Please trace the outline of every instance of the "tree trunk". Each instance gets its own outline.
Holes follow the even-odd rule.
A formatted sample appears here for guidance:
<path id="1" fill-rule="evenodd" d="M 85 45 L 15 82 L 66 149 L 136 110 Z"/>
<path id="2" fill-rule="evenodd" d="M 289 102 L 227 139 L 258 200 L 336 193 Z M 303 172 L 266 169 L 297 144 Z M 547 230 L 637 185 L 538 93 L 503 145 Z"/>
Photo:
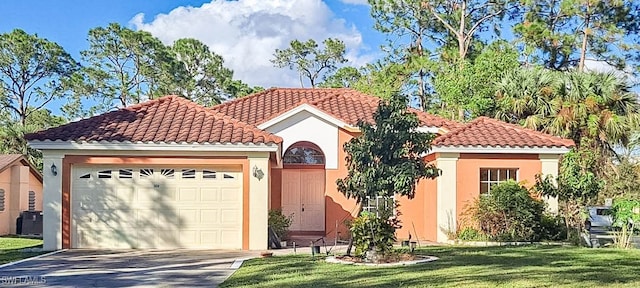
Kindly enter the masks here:
<path id="1" fill-rule="evenodd" d="M 418 83 L 419 87 L 418 88 L 418 92 L 421 103 L 422 109 L 424 111 L 426 111 L 427 107 L 426 102 L 426 93 L 424 87 L 424 71 L 422 67 L 420 67 L 418 75 L 419 76 Z M 422 36 L 421 35 L 417 35 L 415 42 L 417 53 L 420 59 L 423 55 Z"/>
<path id="2" fill-rule="evenodd" d="M 427 110 L 427 102 L 426 95 L 424 87 L 424 82 L 423 77 L 424 79 L 424 73 L 422 69 L 420 69 L 419 72 L 419 77 L 418 82 L 419 88 L 418 92 L 420 99 L 423 112 Z"/>
<path id="3" fill-rule="evenodd" d="M 462 69 L 464 65 L 464 60 L 466 56 L 466 47 L 465 49 L 466 38 L 472 35 L 465 35 L 466 21 L 465 15 L 466 17 L 467 2 L 463 0 L 461 4 L 460 15 L 460 24 L 458 34 L 457 36 L 459 52 L 459 57 L 458 62 L 459 60 L 460 69 Z"/>
<path id="4" fill-rule="evenodd" d="M 584 72 L 584 68 L 587 48 L 588 40 L 588 36 L 590 32 L 590 27 L 589 29 L 590 21 L 590 6 L 588 2 L 587 5 L 587 10 L 585 15 L 585 19 L 584 28 L 582 32 L 583 34 L 582 44 L 581 47 L 579 64 L 578 69 L 579 72 Z"/>
<path id="5" fill-rule="evenodd" d="M 464 60 L 466 56 L 465 42 L 465 38 L 463 34 L 461 34 L 457 37 L 458 39 L 459 57 L 458 62 L 459 60 L 459 65 L 460 69 L 464 68 Z"/>

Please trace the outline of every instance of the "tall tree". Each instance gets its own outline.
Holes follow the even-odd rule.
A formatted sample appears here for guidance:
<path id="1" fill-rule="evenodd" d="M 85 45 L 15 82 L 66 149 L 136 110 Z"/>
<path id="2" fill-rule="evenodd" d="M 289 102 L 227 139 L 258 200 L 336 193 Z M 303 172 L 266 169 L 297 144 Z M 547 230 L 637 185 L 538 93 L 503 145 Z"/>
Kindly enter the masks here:
<path id="1" fill-rule="evenodd" d="M 435 74 L 433 81 L 435 91 L 439 97 L 440 104 L 432 109 L 433 113 L 442 115 L 446 117 L 463 121 L 480 116 L 493 116 L 495 112 L 495 87 L 507 73 L 519 68 L 520 64 L 518 60 L 519 54 L 517 50 L 505 41 L 496 41 L 485 47 L 473 61 L 469 61 L 462 67 L 455 65 L 447 65 L 441 62 L 433 68 Z"/>
<path id="2" fill-rule="evenodd" d="M 349 88 L 354 86 L 362 77 L 362 73 L 355 67 L 346 66 L 342 67 L 332 74 L 324 77 L 324 81 L 319 85 L 320 87 L 335 88 Z"/>
<path id="3" fill-rule="evenodd" d="M 226 88 L 230 96 L 234 98 L 240 98 L 245 96 L 263 91 L 264 91 L 264 87 L 258 86 L 250 86 L 240 80 L 233 80 Z"/>
<path id="4" fill-rule="evenodd" d="M 402 63 L 405 70 L 402 74 L 410 75 L 407 79 L 414 79 L 417 89 L 416 93 L 424 108 L 429 101 L 427 98 L 427 79 L 428 73 L 423 64 L 430 58 L 431 51 L 427 51 L 425 46 L 443 46 L 450 41 L 438 33 L 430 33 L 434 30 L 441 30 L 441 28 L 429 14 L 427 10 L 421 7 L 422 0 L 408 0 L 404 1 L 388 0 L 368 0 L 371 7 L 371 15 L 375 22 L 374 28 L 379 31 L 387 35 L 389 42 L 388 52 L 390 62 Z M 395 46 L 399 42 L 405 44 L 400 47 Z M 395 40 L 407 37 L 400 42 Z"/>
<path id="5" fill-rule="evenodd" d="M 15 120 L 5 113 L 0 113 L 0 153 L 5 154 L 20 154 L 25 155 L 28 160 L 37 167 L 41 168 L 42 158 L 41 152 L 28 146 L 23 135 L 61 125 L 66 122 L 63 117 L 52 115 L 50 110 L 29 108 L 28 115 L 24 123 Z"/>
<path id="6" fill-rule="evenodd" d="M 577 145 L 583 145 L 582 139 L 587 139 L 591 149 L 607 155 L 617 155 L 614 147 L 619 146 L 626 146 L 639 120 L 640 106 L 637 95 L 631 91 L 626 81 L 611 73 L 556 72 L 540 69 L 522 69 L 509 74 L 499 83 L 497 91 L 499 101 L 497 117 L 503 120 L 521 123 L 526 127 L 573 139 Z"/>
<path id="7" fill-rule="evenodd" d="M 275 49 L 274 57 L 271 61 L 275 66 L 281 68 L 288 67 L 292 70 L 297 70 L 300 76 L 300 82 L 302 87 L 304 87 L 304 79 L 308 80 L 311 86 L 315 88 L 321 76 L 334 72 L 339 64 L 347 62 L 347 60 L 344 56 L 346 48 L 342 40 L 329 38 L 323 41 L 324 47 L 322 50 L 319 46 L 312 38 L 305 42 L 294 40 L 290 43 L 290 47 L 285 49 Z"/>
<path id="8" fill-rule="evenodd" d="M 434 178 L 439 175 L 439 169 L 432 164 L 428 164 L 422 159 L 422 155 L 431 149 L 431 143 L 434 138 L 434 134 L 422 133 L 415 130 L 421 125 L 416 115 L 407 109 L 408 100 L 404 97 L 397 95 L 388 100 L 381 100 L 379 106 L 374 114 L 374 123 L 359 123 L 362 134 L 358 137 L 352 139 L 344 145 L 348 171 L 347 177 L 335 181 L 339 191 L 349 198 L 354 198 L 362 210 L 361 203 L 369 198 L 384 197 L 388 199 L 396 195 L 406 196 L 410 199 L 414 198 L 417 181 L 421 179 Z M 380 243 L 388 243 L 387 240 Z"/>
<path id="9" fill-rule="evenodd" d="M 481 43 L 479 33 L 490 33 L 489 28 L 495 28 L 494 24 L 511 12 L 511 0 L 489 1 L 449 0 L 369 0 L 371 7 L 371 14 L 375 21 L 375 29 L 386 34 L 391 46 L 388 50 L 390 60 L 403 64 L 406 70 L 405 74 L 412 75 L 407 79 L 407 83 L 416 87 L 415 93 L 422 103 L 422 107 L 426 110 L 435 99 L 429 99 L 433 89 L 430 85 L 429 81 L 432 76 L 428 68 L 455 63 L 460 67 L 464 66 L 465 60 L 472 60 L 470 56 L 474 47 Z"/>
<path id="10" fill-rule="evenodd" d="M 430 1 L 421 1 L 420 6 L 429 12 L 431 16 L 437 20 L 437 24 L 436 29 L 431 29 L 433 33 L 446 34 L 442 37 L 450 37 L 454 39 L 457 45 L 457 60 L 461 61 L 466 59 L 474 40 L 482 32 L 486 32 L 490 28 L 497 28 L 492 25 L 503 19 L 515 6 L 512 0 L 432 0 Z"/>
<path id="11" fill-rule="evenodd" d="M 9 33 L 0 34 L 0 107 L 8 111 L 12 117 L 16 117 L 20 124 L 25 125 L 30 114 L 38 111 L 53 100 L 62 97 L 64 92 L 61 82 L 77 70 L 79 65 L 62 47 L 55 43 L 34 35 L 29 34 L 22 30 L 16 29 Z"/>
<path id="12" fill-rule="evenodd" d="M 626 68 L 627 60 L 637 60 L 638 52 L 638 32 L 640 28 L 638 17 L 640 2 L 629 0 L 546 0 L 539 1 L 528 0 L 523 2 L 524 21 L 514 26 L 514 31 L 520 42 L 525 43 L 525 54 L 533 56 L 532 61 L 542 63 L 547 67 L 556 70 L 562 70 L 576 66 L 579 71 L 584 71 L 586 59 L 592 56 L 595 60 L 604 61 L 620 69 Z"/>
<path id="13" fill-rule="evenodd" d="M 90 30 L 88 38 L 89 48 L 81 52 L 82 58 L 86 64 L 80 75 L 75 78 L 71 86 L 75 96 L 69 107 L 79 102 L 81 97 L 91 97 L 98 103 L 96 112 L 105 111 L 118 107 L 122 107 L 143 101 L 148 97 L 152 98 L 158 95 L 166 94 L 176 87 L 181 85 L 183 78 L 182 67 L 175 60 L 169 49 L 149 33 L 144 31 L 133 31 L 114 22 L 105 27 L 98 27 Z"/>
<path id="14" fill-rule="evenodd" d="M 171 48 L 177 60 L 183 67 L 186 74 L 182 83 L 176 89 L 176 94 L 183 96 L 202 105 L 209 106 L 218 104 L 227 99 L 235 97 L 232 90 L 233 84 L 233 72 L 231 69 L 224 67 L 224 61 L 222 57 L 209 50 L 208 46 L 198 40 L 189 38 L 176 40 Z"/>
<path id="15" fill-rule="evenodd" d="M 378 62 L 368 64 L 362 68 L 362 74 L 359 80 L 354 83 L 351 87 L 366 94 L 374 95 L 383 99 L 387 100 L 398 94 L 408 94 L 411 92 L 403 89 L 407 87 L 406 83 L 411 76 L 411 72 L 408 72 L 404 65 L 392 62 L 382 60 L 376 61 Z"/>

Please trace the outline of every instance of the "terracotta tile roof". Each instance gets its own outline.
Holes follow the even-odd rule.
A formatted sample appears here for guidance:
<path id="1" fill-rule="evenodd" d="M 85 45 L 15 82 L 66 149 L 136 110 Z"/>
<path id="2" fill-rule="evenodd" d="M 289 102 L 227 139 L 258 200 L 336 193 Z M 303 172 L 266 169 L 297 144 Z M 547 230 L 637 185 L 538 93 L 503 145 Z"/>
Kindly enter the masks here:
<path id="1" fill-rule="evenodd" d="M 262 92 L 214 106 L 211 109 L 250 124 L 259 125 L 304 103 L 311 105 L 332 116 L 354 127 L 360 119 L 370 123 L 373 123 L 373 115 L 381 98 L 370 96 L 352 89 L 343 88 L 272 88 Z M 415 109 L 410 109 L 416 113 L 425 126 L 436 127 L 441 127 L 449 130 L 461 126 L 460 123 L 422 112 Z"/>
<path id="2" fill-rule="evenodd" d="M 95 141 L 122 142 L 204 143 L 279 143 L 283 141 L 280 137 L 258 129 L 254 126 L 242 122 L 222 114 L 210 110 L 186 99 L 176 96 L 167 96 L 128 107 L 39 132 L 26 135 L 27 140 Z"/>
<path id="3" fill-rule="evenodd" d="M 1 155 L 0 156 L 0 171 L 1 171 L 5 170 L 8 166 L 14 163 L 18 160 L 24 157 L 20 154 L 3 154 Z"/>
<path id="4" fill-rule="evenodd" d="M 484 117 L 480 117 L 465 125 L 435 139 L 432 146 L 459 146 L 506 147 L 536 147 L 543 148 L 560 147 L 569 148 L 575 146 L 574 142 L 569 139 L 565 139 L 540 132 L 524 128 L 520 126 L 503 122 L 492 118 Z"/>

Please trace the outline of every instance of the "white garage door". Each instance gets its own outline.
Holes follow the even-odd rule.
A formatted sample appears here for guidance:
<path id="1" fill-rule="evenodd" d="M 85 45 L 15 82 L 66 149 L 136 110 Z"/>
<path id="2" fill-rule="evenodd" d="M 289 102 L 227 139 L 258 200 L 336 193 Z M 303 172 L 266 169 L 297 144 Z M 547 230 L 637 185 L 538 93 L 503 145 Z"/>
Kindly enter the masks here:
<path id="1" fill-rule="evenodd" d="M 239 169 L 219 167 L 130 167 L 94 166 L 74 166 L 72 174 L 72 248 L 185 248 L 242 249 L 242 174 Z"/>

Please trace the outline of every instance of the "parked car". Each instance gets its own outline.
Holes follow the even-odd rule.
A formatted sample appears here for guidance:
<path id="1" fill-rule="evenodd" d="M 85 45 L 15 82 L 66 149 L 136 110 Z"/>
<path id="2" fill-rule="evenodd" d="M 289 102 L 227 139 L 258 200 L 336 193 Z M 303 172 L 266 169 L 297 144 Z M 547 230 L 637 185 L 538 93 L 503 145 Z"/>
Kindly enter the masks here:
<path id="1" fill-rule="evenodd" d="M 585 222 L 585 229 L 589 230 L 593 227 L 597 227 L 608 228 L 612 226 L 613 220 L 612 216 L 610 214 L 611 206 L 591 206 L 587 208 L 588 214 L 587 219 Z"/>

